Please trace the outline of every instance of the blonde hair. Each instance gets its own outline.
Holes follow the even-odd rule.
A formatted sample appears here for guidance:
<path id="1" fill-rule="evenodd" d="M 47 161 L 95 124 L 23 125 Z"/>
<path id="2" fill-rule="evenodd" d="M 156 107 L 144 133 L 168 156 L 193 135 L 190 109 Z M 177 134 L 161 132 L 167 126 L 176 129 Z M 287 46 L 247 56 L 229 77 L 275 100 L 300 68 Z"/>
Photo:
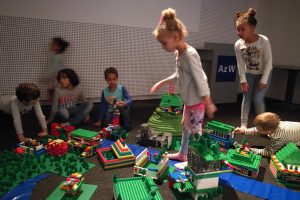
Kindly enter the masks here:
<path id="1" fill-rule="evenodd" d="M 280 118 L 277 114 L 270 112 L 267 112 L 257 115 L 253 122 L 255 126 L 260 128 L 264 131 L 269 131 L 274 132 L 278 127 L 280 122 Z"/>
<path id="2" fill-rule="evenodd" d="M 257 21 L 255 17 L 256 13 L 256 12 L 253 8 L 249 8 L 247 12 L 237 12 L 235 18 L 235 25 L 238 26 L 244 23 L 248 23 L 249 25 L 253 25 L 255 27 L 257 25 Z"/>
<path id="3" fill-rule="evenodd" d="M 178 32 L 180 37 L 184 38 L 185 37 L 188 35 L 188 32 L 183 22 L 176 17 L 176 10 L 172 9 L 173 8 L 169 8 L 164 10 L 163 9 L 160 20 L 157 26 L 154 30 L 153 33 L 155 37 L 159 37 L 159 35 L 163 32 Z"/>

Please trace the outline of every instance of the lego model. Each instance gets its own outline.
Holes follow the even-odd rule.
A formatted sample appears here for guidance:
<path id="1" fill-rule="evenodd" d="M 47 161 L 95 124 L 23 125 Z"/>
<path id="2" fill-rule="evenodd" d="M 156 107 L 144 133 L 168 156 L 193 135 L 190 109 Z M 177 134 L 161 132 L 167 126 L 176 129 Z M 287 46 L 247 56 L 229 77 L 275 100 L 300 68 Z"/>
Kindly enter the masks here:
<path id="1" fill-rule="evenodd" d="M 185 167 L 186 172 L 172 173 L 169 176 L 169 186 L 176 191 L 180 193 L 190 193 L 193 197 L 193 199 L 197 200 L 202 198 L 205 199 L 209 199 L 213 198 L 217 196 L 222 192 L 222 188 L 218 186 L 219 182 L 219 175 L 227 172 L 231 172 L 231 170 L 225 169 L 223 163 L 225 156 L 219 149 L 218 143 L 207 136 L 207 133 L 200 136 L 197 133 L 190 141 L 188 153 L 188 164 L 186 168 Z"/>
<path id="2" fill-rule="evenodd" d="M 118 125 L 109 124 L 107 127 L 103 128 L 100 132 L 100 134 L 102 138 L 106 138 L 111 140 L 116 141 L 119 139 L 123 138 L 124 140 L 128 135 L 128 133 L 123 128 Z"/>
<path id="3" fill-rule="evenodd" d="M 71 173 L 75 171 L 83 174 L 95 166 L 94 164 L 87 162 L 87 159 L 77 156 L 71 153 L 65 154 L 61 156 L 53 156 L 45 153 L 38 156 L 34 154 L 25 153 L 21 154 L 11 151 L 6 150 L 1 152 L 0 153 L 0 196 L 4 195 L 7 192 L 12 188 L 18 185 L 26 180 L 47 172 L 51 172 L 57 174 L 61 176 L 68 177 Z"/>
<path id="4" fill-rule="evenodd" d="M 105 148 L 101 148 L 97 150 L 99 160 L 104 169 L 108 169 L 126 166 L 134 165 L 135 161 L 135 157 L 134 155 L 126 144 L 125 144 L 123 139 L 121 138 L 122 139 L 118 140 L 111 145 L 111 147 Z"/>
<path id="5" fill-rule="evenodd" d="M 101 136 L 99 133 L 92 131 L 82 129 L 78 129 L 73 131 L 70 133 L 70 140 L 68 141 L 68 145 L 69 149 L 76 152 L 77 151 L 84 157 L 89 157 L 97 153 L 97 149 L 102 147 L 102 141 Z"/>
<path id="6" fill-rule="evenodd" d="M 208 135 L 211 138 L 217 141 L 222 148 L 224 148 L 229 149 L 232 145 L 234 141 L 234 134 L 232 133 L 234 130 L 236 128 L 230 125 L 226 124 L 216 121 L 210 121 L 212 122 L 208 122 L 205 127 L 205 131 Z"/>
<path id="7" fill-rule="evenodd" d="M 164 149 L 158 154 L 156 154 L 150 155 L 148 150 L 146 149 L 140 153 L 136 158 L 136 160 L 134 168 L 134 175 L 145 176 L 149 177 L 155 179 L 153 180 L 161 181 L 166 177 L 168 176 L 169 160 L 164 154 L 166 153 Z"/>
<path id="8" fill-rule="evenodd" d="M 114 199 L 117 200 L 162 200 L 162 197 L 156 185 L 152 179 L 148 177 L 143 176 L 141 177 L 123 178 L 119 178 L 115 175 L 113 179 L 114 184 L 113 191 Z"/>
<path id="9" fill-rule="evenodd" d="M 167 149 L 171 149 L 170 148 L 172 144 L 172 134 L 170 133 L 166 133 L 160 134 L 159 132 L 152 130 L 154 129 L 149 129 L 148 124 L 144 123 L 141 125 L 141 129 L 138 132 L 136 139 L 137 144 L 139 144 L 146 147 L 150 146 L 153 147 L 161 147 L 161 148 L 165 145 L 167 145 Z"/>
<path id="10" fill-rule="evenodd" d="M 16 149 L 15 150 L 16 153 L 21 154 L 26 153 L 38 156 L 42 154 L 46 153 L 46 149 L 45 149 L 44 145 L 40 144 L 38 141 L 30 139 L 30 140 L 26 142 L 22 142 L 18 144 Z"/>
<path id="11" fill-rule="evenodd" d="M 75 199 L 79 200 L 82 199 L 87 200 L 91 199 L 94 193 L 97 188 L 97 185 L 85 184 L 83 175 L 80 173 L 76 172 L 67 177 L 65 181 L 60 184 L 50 195 L 47 199 L 48 200 L 64 200 L 69 199 L 67 200 Z"/>
<path id="12" fill-rule="evenodd" d="M 81 187 L 83 183 L 84 177 L 79 173 L 73 173 L 68 177 L 66 179 L 61 186 L 61 190 L 65 191 L 66 193 L 67 194 L 75 196 L 75 195 L 79 195 L 81 190 Z"/>
<path id="13" fill-rule="evenodd" d="M 277 178 L 278 182 L 288 187 L 293 187 L 300 188 L 300 149 L 293 143 L 288 143 L 287 145 L 283 147 L 283 148 L 273 155 L 271 156 L 270 165 L 270 169 L 275 178 Z"/>
<path id="14" fill-rule="evenodd" d="M 61 139 L 65 141 L 68 141 L 69 140 L 70 132 L 71 132 L 76 129 L 75 128 L 74 126 L 69 126 L 63 127 L 58 123 L 52 123 L 51 126 L 51 134 L 54 138 L 55 139 Z"/>
<path id="15" fill-rule="evenodd" d="M 258 177 L 259 169 L 262 158 L 262 156 L 253 153 L 250 146 L 248 142 L 243 142 L 243 146 L 236 143 L 234 143 L 234 146 L 236 146 L 236 149 L 229 149 L 227 152 L 226 157 L 226 161 L 231 168 L 232 168 L 235 173 L 246 176 L 251 178 L 255 178 L 256 179 Z"/>
<path id="16" fill-rule="evenodd" d="M 65 140 L 58 139 L 52 140 L 53 139 L 48 139 L 48 143 L 46 149 L 47 147 L 47 153 L 48 155 L 59 156 L 63 155 L 68 153 L 68 147 L 67 142 L 63 141 Z"/>

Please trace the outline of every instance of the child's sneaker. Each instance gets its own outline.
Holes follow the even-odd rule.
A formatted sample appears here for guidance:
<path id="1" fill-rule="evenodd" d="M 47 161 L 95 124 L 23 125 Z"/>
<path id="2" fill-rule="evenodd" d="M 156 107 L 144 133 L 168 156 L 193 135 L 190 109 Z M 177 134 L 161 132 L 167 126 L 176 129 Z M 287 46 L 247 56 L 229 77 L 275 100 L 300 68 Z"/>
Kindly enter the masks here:
<path id="1" fill-rule="evenodd" d="M 179 153 L 169 154 L 168 153 L 167 157 L 172 160 L 177 160 L 183 162 L 187 161 L 187 155 L 183 154 L 178 152 Z"/>

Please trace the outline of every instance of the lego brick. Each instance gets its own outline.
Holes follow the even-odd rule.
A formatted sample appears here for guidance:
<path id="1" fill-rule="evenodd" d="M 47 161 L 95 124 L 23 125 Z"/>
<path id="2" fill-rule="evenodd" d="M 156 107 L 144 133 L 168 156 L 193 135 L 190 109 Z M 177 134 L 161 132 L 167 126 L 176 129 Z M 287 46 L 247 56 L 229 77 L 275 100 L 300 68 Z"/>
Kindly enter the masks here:
<path id="1" fill-rule="evenodd" d="M 238 152 L 239 151 L 232 149 L 230 149 L 227 151 L 226 160 L 227 161 L 234 166 L 238 166 L 242 168 L 252 170 L 254 171 L 258 171 L 262 158 L 262 156 L 261 155 L 257 155 L 252 153 L 248 154 L 242 154 Z"/>
<path id="2" fill-rule="evenodd" d="M 113 181 L 114 181 L 114 198 L 120 200 L 130 200 L 145 199 L 162 200 L 162 198 L 160 194 L 158 189 L 152 179 L 148 177 L 143 177 L 123 178 L 123 179 L 115 177 Z"/>
<path id="3" fill-rule="evenodd" d="M 225 133 L 231 133 L 235 128 L 235 127 L 218 121 L 213 121 L 215 120 L 211 121 L 206 124 L 206 128 L 211 129 Z"/>
<path id="4" fill-rule="evenodd" d="M 61 185 L 57 187 L 50 195 L 47 199 L 48 200 L 61 200 L 65 199 L 72 200 L 87 200 L 91 199 L 98 186 L 97 185 L 87 184 L 82 184 L 81 191 L 82 189 L 82 191 L 79 196 L 66 196 L 65 191 L 61 190 L 60 186 L 62 186 Z"/>
<path id="5" fill-rule="evenodd" d="M 78 137 L 86 139 L 91 139 L 97 136 L 100 133 L 92 131 L 83 129 L 77 129 L 75 130 L 70 133 L 72 137 L 73 136 Z"/>

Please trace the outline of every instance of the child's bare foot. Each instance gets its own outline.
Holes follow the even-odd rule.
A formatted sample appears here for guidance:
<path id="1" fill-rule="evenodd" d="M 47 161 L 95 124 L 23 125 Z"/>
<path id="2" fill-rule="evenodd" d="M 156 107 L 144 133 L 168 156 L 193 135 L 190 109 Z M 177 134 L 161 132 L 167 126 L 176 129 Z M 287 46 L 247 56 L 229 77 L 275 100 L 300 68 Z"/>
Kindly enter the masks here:
<path id="1" fill-rule="evenodd" d="M 101 126 L 101 121 L 96 121 L 98 122 L 94 123 L 94 126 L 99 127 Z"/>
<path id="2" fill-rule="evenodd" d="M 83 119 L 83 123 L 88 123 L 90 120 L 90 116 L 88 115 L 84 117 L 86 118 Z"/>
<path id="3" fill-rule="evenodd" d="M 187 155 L 183 154 L 178 152 L 179 153 L 169 154 L 167 156 L 168 158 L 173 160 L 177 160 L 183 162 L 187 161 Z"/>

